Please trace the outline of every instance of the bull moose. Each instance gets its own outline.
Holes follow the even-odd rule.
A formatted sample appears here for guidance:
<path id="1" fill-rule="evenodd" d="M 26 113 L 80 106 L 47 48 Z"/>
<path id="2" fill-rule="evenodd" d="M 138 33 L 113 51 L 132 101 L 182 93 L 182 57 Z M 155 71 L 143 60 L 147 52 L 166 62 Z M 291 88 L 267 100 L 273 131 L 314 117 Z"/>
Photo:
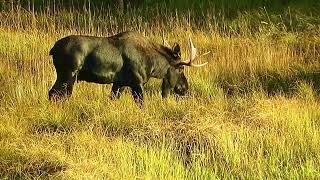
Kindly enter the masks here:
<path id="1" fill-rule="evenodd" d="M 184 61 L 181 60 L 180 44 L 175 43 L 172 48 L 151 41 L 139 33 L 130 31 L 121 33 L 108 37 L 101 37 L 74 35 L 68 36 L 58 40 L 50 51 L 50 55 L 52 55 L 57 77 L 56 81 L 49 93 L 50 100 L 71 96 L 75 81 L 83 81 L 104 84 L 112 84 L 111 97 L 115 99 L 119 98 L 123 89 L 127 86 L 131 88 L 133 98 L 138 103 L 143 104 L 143 86 L 151 77 L 163 80 L 162 85 L 162 97 L 167 97 L 172 89 L 177 95 L 185 95 L 188 89 L 188 83 L 184 73 L 184 66 L 202 67 L 208 63 L 198 64 L 193 64 L 194 59 L 200 56 L 196 56 L 196 48 L 194 48 L 191 38 L 189 36 L 189 59 Z"/>

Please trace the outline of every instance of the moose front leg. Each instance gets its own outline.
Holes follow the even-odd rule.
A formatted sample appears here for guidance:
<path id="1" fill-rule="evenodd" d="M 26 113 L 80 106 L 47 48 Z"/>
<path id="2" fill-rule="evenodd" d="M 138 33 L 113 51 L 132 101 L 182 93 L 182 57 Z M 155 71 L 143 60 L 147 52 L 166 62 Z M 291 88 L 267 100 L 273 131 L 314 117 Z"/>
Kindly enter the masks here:
<path id="1" fill-rule="evenodd" d="M 142 106 L 144 102 L 143 90 L 143 86 L 144 85 L 141 84 L 137 85 L 131 86 L 132 91 L 132 95 L 136 103 L 137 103 L 141 106 Z"/>
<path id="2" fill-rule="evenodd" d="M 164 78 L 166 79 L 163 79 L 162 86 L 162 97 L 164 98 L 168 97 L 169 93 L 170 93 L 171 87 L 169 82 L 168 79 Z"/>
<path id="3" fill-rule="evenodd" d="M 165 78 L 163 78 L 162 87 L 162 97 L 165 98 L 169 95 L 170 92 L 174 87 L 177 81 L 177 77 L 175 73 L 175 69 L 168 69 L 168 71 Z"/>
<path id="4" fill-rule="evenodd" d="M 111 94 L 111 100 L 119 99 L 121 95 L 124 90 L 124 87 L 114 83 L 112 87 Z"/>

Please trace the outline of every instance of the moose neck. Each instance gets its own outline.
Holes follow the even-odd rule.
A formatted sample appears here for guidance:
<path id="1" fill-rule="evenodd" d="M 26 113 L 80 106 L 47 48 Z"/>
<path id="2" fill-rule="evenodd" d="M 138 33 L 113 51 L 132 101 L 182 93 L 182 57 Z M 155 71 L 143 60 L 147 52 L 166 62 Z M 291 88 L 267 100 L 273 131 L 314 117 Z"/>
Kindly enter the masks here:
<path id="1" fill-rule="evenodd" d="M 156 78 L 161 79 L 165 78 L 165 77 L 170 69 L 175 68 L 171 65 L 174 63 L 174 60 L 171 54 L 170 53 L 171 49 L 164 46 L 158 44 L 154 44 L 154 49 L 156 53 L 149 59 L 149 68 L 150 76 Z"/>

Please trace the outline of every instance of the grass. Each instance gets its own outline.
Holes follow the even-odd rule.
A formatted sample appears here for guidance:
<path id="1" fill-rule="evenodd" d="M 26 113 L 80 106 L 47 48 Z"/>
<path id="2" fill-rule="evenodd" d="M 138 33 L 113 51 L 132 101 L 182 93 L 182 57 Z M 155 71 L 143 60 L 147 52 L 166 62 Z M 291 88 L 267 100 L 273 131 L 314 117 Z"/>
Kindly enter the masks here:
<path id="1" fill-rule="evenodd" d="M 244 13 L 230 23 L 220 24 L 209 16 L 205 19 L 206 24 L 198 27 L 190 22 L 187 15 L 168 16 L 166 24 L 157 16 L 151 22 L 138 15 L 118 17 L 111 14 L 96 14 L 92 12 L 70 12 L 63 10 L 55 14 L 48 11 L 38 11 L 27 10 L 18 6 L 12 11 L 1 11 L 0 17 L 0 179 L 31 179 L 35 178 L 76 179 L 84 178 L 101 179 L 279 179 L 318 179 L 320 175 L 320 155 L 319 62 L 319 27 L 316 18 L 311 21 L 306 17 L 295 13 L 297 24 L 291 26 L 279 20 L 279 16 L 267 18 L 268 12 L 259 11 Z M 141 109 L 134 103 L 128 90 L 119 101 L 109 101 L 110 86 L 85 83 L 77 83 L 72 98 L 64 102 L 52 103 L 47 100 L 47 94 L 55 79 L 54 67 L 48 52 L 56 40 L 69 34 L 88 34 L 102 36 L 107 36 L 123 30 L 135 30 L 145 34 L 154 41 L 162 42 L 162 31 L 171 45 L 175 41 L 180 42 L 182 49 L 186 49 L 186 39 L 190 33 L 200 52 L 213 51 L 202 60 L 210 63 L 204 68 L 187 68 L 186 72 L 191 88 L 187 98 L 177 98 L 171 95 L 167 100 L 160 97 L 160 80 L 153 80 L 146 85 L 146 107 Z M 257 18 L 251 18 L 256 14 L 261 15 Z"/>

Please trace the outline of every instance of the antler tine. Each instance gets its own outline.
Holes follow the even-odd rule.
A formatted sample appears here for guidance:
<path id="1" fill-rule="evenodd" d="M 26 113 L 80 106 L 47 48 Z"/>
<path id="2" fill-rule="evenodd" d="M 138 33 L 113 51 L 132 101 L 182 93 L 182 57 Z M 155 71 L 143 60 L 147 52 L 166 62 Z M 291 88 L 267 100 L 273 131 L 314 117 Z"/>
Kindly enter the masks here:
<path id="1" fill-rule="evenodd" d="M 189 36 L 189 43 L 188 41 L 189 49 L 189 59 L 190 63 L 195 59 L 197 54 L 197 50 L 194 46 L 190 35 Z"/>
<path id="2" fill-rule="evenodd" d="M 208 62 L 204 62 L 206 63 L 198 64 L 193 64 L 192 62 L 190 66 L 195 67 L 200 67 L 204 66 L 208 64 Z M 207 52 L 201 55 L 196 57 L 197 58 L 204 56 L 211 53 L 210 51 L 208 52 Z"/>
<path id="3" fill-rule="evenodd" d="M 190 35 L 189 36 L 189 44 L 188 42 L 189 48 L 189 59 L 187 59 L 189 60 L 182 62 L 189 66 L 196 67 L 200 67 L 204 66 L 208 64 L 208 62 L 207 62 L 200 64 L 193 64 L 193 61 L 197 58 L 201 57 L 210 53 L 210 51 L 203 54 L 199 56 L 197 56 L 197 50 L 194 46 Z"/>
<path id="4" fill-rule="evenodd" d="M 197 50 L 194 46 L 190 35 L 189 34 L 188 42 L 189 58 L 187 60 L 183 61 L 181 61 L 181 64 L 189 66 L 191 66 L 192 61 L 196 58 Z"/>
<path id="5" fill-rule="evenodd" d="M 169 43 L 165 40 L 164 32 L 162 32 L 162 38 L 164 47 L 165 46 L 170 47 Z"/>
<path id="6" fill-rule="evenodd" d="M 210 51 L 200 55 L 201 56 L 197 56 L 197 50 L 194 46 L 190 35 L 188 40 L 189 52 L 189 59 L 180 62 L 179 65 L 182 65 L 194 67 L 200 67 L 204 66 L 208 64 L 208 62 L 207 62 L 200 64 L 193 64 L 192 62 L 197 58 L 201 57 L 210 53 Z"/>

